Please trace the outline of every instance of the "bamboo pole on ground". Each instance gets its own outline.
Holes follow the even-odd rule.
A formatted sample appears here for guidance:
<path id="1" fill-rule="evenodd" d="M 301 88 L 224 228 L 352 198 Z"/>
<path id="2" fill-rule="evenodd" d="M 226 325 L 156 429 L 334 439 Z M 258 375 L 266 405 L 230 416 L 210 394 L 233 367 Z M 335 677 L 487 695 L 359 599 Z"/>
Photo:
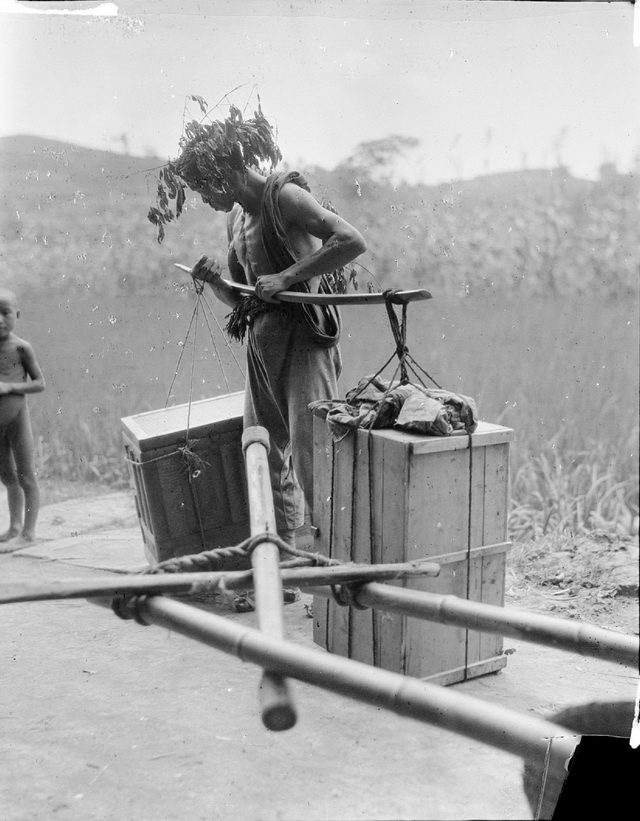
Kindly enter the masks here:
<path id="1" fill-rule="evenodd" d="M 544 720 L 495 705 L 453 690 L 321 651 L 317 648 L 308 648 L 266 635 L 262 632 L 217 615 L 162 596 L 149 596 L 131 602 L 134 617 L 142 623 L 158 625 L 284 676 L 289 676 L 349 698 L 383 708 L 397 714 L 432 724 L 526 759 L 542 761 L 549 755 L 550 766 L 564 770 L 579 738 L 571 732 Z"/>
<path id="2" fill-rule="evenodd" d="M 242 435 L 242 446 L 245 459 L 250 519 L 250 532 L 252 536 L 270 533 L 277 535 L 273 497 L 268 467 L 269 437 L 267 429 L 255 426 L 247 428 Z M 251 557 L 254 579 L 256 609 L 260 631 L 267 636 L 277 639 L 284 638 L 283 591 L 280 569 L 280 555 L 278 547 L 272 542 L 266 541 L 254 548 Z M 284 731 L 295 725 L 297 717 L 289 682 L 281 674 L 264 667 L 260 688 L 260 695 L 263 723 L 269 730 Z"/>
<path id="3" fill-rule="evenodd" d="M 253 588 L 253 570 L 240 571 L 227 571 L 132 575 L 113 578 L 85 578 L 0 584 L 0 605 L 23 602 L 78 598 L 93 598 L 107 596 L 172 594 L 191 594 L 215 592 L 223 580 L 227 590 L 245 590 Z M 309 566 L 311 559 L 299 559 L 297 566 L 281 567 L 282 583 L 289 586 L 334 585 L 371 581 L 395 580 L 412 577 L 437 576 L 441 568 L 435 563 L 422 560 L 393 564 L 370 565 L 352 564 L 324 566 Z"/>
<path id="4" fill-rule="evenodd" d="M 435 622 L 463 627 L 575 652 L 598 659 L 617 662 L 632 667 L 638 667 L 640 641 L 638 637 L 601 628 L 594 625 L 555 618 L 466 600 L 450 595 L 439 595 L 428 592 L 396 587 L 373 582 L 353 588 L 352 598 L 355 604 Z M 330 597 L 332 593 L 330 586 L 308 589 L 315 595 Z"/>

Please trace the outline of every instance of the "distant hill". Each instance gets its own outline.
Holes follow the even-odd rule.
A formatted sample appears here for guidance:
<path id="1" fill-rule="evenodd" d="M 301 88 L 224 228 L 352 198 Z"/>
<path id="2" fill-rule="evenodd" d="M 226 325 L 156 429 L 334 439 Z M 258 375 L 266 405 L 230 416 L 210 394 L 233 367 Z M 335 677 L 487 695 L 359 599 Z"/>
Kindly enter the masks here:
<path id="1" fill-rule="evenodd" d="M 86 148 L 64 142 L 31 136 L 19 135 L 0 139 L 0 177 L 2 204 L 10 204 L 17 199 L 36 201 L 53 192 L 58 199 L 67 200 L 79 191 L 90 196 L 103 196 L 111 194 L 148 195 L 155 189 L 155 169 L 167 161 L 154 157 L 141 158 L 114 152 Z"/>
<path id="2" fill-rule="evenodd" d="M 594 290 L 610 294 L 637 292 L 639 256 L 636 234 L 639 217 L 638 177 L 610 173 L 598 182 L 575 179 L 565 168 L 525 170 L 495 174 L 433 186 L 393 184 L 343 165 L 335 169 L 303 168 L 318 199 L 326 198 L 365 235 L 369 250 L 360 260 L 361 282 L 373 281 L 376 287 L 420 284 L 450 295 L 517 289 L 554 295 Z M 166 160 L 91 149 L 49 139 L 22 135 L 0 139 L 0 281 L 35 288 L 46 275 L 48 288 L 63 293 L 72 287 L 115 293 L 136 293 L 166 282 L 173 261 L 189 262 L 204 254 L 226 261 L 225 218 L 204 205 L 196 195 L 188 197 L 184 216 L 169 228 L 163 245 L 157 243 L 155 230 L 145 217 L 155 198 L 157 170 Z"/>
<path id="3" fill-rule="evenodd" d="M 203 253 L 226 254 L 226 239 L 223 216 L 215 213 L 194 196 L 190 198 L 183 218 L 168 230 L 166 242 L 160 247 L 156 239 L 156 230 L 147 219 L 148 208 L 154 204 L 158 169 L 166 161 L 156 157 L 136 157 L 113 152 L 96 150 L 54 140 L 22 135 L 0 139 L 0 235 L 3 251 L 0 261 L 0 280 L 22 288 L 35 287 L 45 275 L 49 289 L 63 293 L 77 285 L 96 292 L 138 292 L 165 281 L 174 261 L 194 261 Z"/>

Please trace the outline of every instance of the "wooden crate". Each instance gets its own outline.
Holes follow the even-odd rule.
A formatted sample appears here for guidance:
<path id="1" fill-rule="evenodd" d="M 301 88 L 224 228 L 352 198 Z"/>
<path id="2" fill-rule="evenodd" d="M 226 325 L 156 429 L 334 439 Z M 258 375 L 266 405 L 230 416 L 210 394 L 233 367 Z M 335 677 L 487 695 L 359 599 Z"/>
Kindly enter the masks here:
<path id="1" fill-rule="evenodd" d="M 314 458 L 315 474 L 314 525 L 318 528 L 319 550 L 341 560 L 371 563 L 399 562 L 425 558 L 441 564 L 440 576 L 395 583 L 401 586 L 498 605 L 504 604 L 509 463 L 509 447 L 514 431 L 482 422 L 472 437 L 471 453 L 467 434 L 446 437 L 420 436 L 388 429 L 374 431 L 358 430 L 336 444 L 329 436 L 325 420 L 314 419 Z M 329 651 L 393 671 L 443 684 L 448 684 L 498 670 L 506 664 L 501 637 L 383 612 L 339 606 L 334 600 L 314 598 L 314 641 Z"/>
<path id="2" fill-rule="evenodd" d="M 238 392 L 214 398 L 139 414 L 122 419 L 124 445 L 147 557 L 152 564 L 174 557 L 238 543 L 249 535 L 249 517 L 242 446 L 244 392 Z M 199 459 L 187 459 L 182 450 L 186 444 L 187 426 L 190 449 Z"/>

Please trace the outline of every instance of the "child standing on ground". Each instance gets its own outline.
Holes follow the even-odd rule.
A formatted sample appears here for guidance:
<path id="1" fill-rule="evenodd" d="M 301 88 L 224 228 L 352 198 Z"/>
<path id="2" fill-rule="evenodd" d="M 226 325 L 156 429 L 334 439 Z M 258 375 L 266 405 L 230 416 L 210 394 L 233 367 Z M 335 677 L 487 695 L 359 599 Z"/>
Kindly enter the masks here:
<path id="1" fill-rule="evenodd" d="M 35 543 L 35 529 L 39 508 L 39 491 L 35 470 L 34 445 L 26 394 L 37 393 L 45 390 L 45 380 L 30 343 L 14 334 L 13 330 L 19 315 L 16 296 L 12 291 L 0 287 L 0 479 L 6 487 L 10 517 L 9 529 L 0 535 L 0 553 L 10 553 Z"/>

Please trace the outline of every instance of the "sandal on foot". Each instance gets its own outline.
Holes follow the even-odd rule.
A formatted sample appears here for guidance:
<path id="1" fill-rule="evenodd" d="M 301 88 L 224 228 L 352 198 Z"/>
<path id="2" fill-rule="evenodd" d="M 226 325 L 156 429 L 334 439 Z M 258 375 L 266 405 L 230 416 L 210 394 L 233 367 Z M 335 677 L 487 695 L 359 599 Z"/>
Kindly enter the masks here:
<path id="1" fill-rule="evenodd" d="M 234 597 L 234 608 L 236 612 L 253 612 L 255 609 L 255 605 L 252 599 L 246 594 L 240 594 Z M 292 589 L 283 589 L 283 600 L 284 604 L 290 604 L 300 600 L 300 591 L 297 587 Z"/>
<path id="2" fill-rule="evenodd" d="M 283 591 L 283 598 L 284 604 L 288 604 L 296 602 L 300 599 L 300 590 L 297 588 L 284 588 Z"/>
<path id="3" fill-rule="evenodd" d="M 234 597 L 234 607 L 235 611 L 240 613 L 253 612 L 255 609 L 255 605 L 252 599 L 246 594 L 240 594 Z"/>

